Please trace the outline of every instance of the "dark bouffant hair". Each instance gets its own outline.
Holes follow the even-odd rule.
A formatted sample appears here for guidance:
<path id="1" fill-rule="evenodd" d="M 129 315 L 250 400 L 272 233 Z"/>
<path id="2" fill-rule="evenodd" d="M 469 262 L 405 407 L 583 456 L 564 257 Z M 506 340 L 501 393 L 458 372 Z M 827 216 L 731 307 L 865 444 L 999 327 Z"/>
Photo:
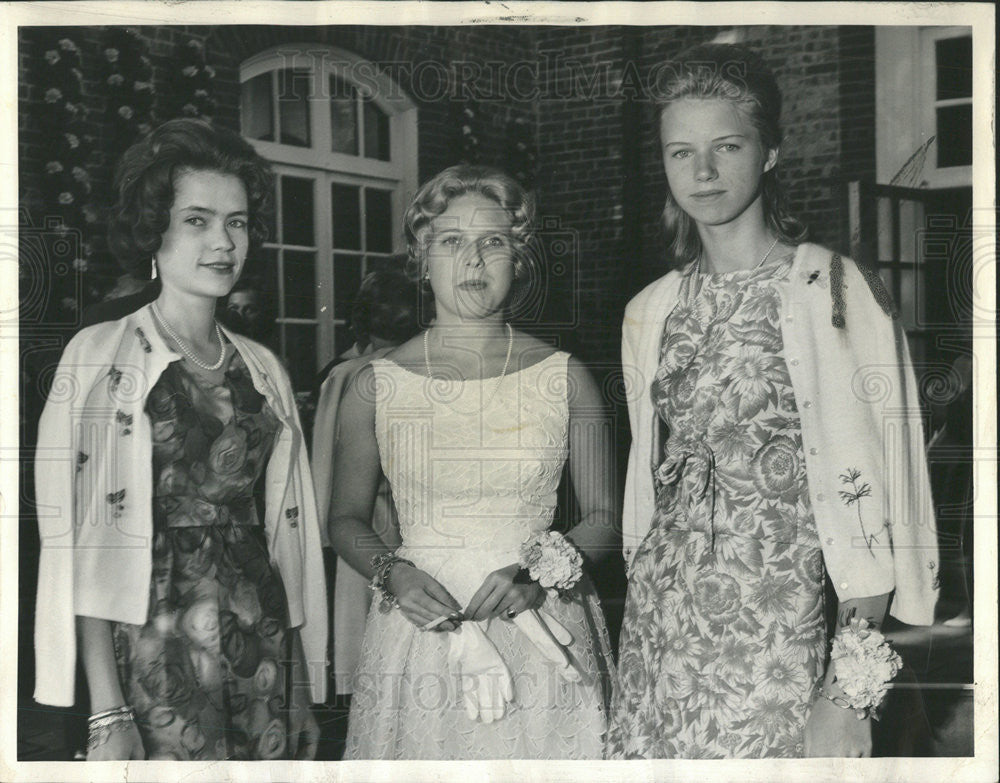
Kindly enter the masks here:
<path id="1" fill-rule="evenodd" d="M 272 196 L 272 176 L 269 164 L 238 134 L 196 119 L 175 119 L 162 124 L 127 150 L 117 168 L 114 183 L 116 202 L 111 211 L 108 232 L 109 247 L 123 268 L 139 277 L 148 277 L 151 258 L 161 246 L 162 236 L 169 225 L 169 212 L 175 198 L 175 184 L 178 173 L 185 170 L 212 171 L 238 176 L 246 189 L 249 216 L 248 229 L 251 252 L 266 239 L 266 218 Z"/>
<path id="2" fill-rule="evenodd" d="M 418 318 L 419 304 L 419 292 L 417 284 L 401 268 L 376 270 L 366 275 L 361 284 L 352 308 L 350 321 L 351 329 L 360 344 L 368 344 L 372 336 L 400 344 L 416 335 L 420 329 Z M 403 266 L 403 258 L 396 258 L 399 266 Z"/>

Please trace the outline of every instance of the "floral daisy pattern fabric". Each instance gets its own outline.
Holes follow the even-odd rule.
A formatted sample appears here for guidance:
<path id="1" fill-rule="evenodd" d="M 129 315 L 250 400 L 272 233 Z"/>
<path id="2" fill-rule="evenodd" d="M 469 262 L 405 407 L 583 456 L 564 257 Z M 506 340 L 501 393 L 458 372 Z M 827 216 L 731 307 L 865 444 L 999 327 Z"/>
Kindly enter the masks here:
<path id="1" fill-rule="evenodd" d="M 825 658 L 821 551 L 808 498 L 799 419 L 783 355 L 778 284 L 789 273 L 792 256 L 758 270 L 712 275 L 685 273 L 679 303 L 665 323 L 658 370 L 650 392 L 668 431 L 661 464 L 655 466 L 656 510 L 650 532 L 637 550 L 630 573 L 619 664 L 620 688 L 615 698 L 607 749 L 610 758 L 735 758 L 801 756 L 803 729 Z"/>

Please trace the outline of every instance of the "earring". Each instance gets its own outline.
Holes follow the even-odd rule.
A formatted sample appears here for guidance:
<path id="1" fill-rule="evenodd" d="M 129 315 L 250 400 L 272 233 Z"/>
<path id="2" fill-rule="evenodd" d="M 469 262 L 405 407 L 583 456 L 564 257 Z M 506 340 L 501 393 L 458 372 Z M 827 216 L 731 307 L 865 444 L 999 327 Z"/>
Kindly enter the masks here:
<path id="1" fill-rule="evenodd" d="M 154 255 L 151 262 L 151 275 L 150 279 L 153 280 L 157 278 L 157 261 Z"/>

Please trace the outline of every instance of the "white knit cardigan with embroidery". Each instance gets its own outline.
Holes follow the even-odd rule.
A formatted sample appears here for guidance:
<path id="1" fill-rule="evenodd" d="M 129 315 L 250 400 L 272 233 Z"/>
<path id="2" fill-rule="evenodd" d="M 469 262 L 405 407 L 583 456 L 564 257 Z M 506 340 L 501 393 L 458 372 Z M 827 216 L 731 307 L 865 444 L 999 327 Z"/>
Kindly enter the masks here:
<path id="1" fill-rule="evenodd" d="M 832 251 L 807 243 L 798 246 L 788 278 L 778 284 L 781 300 L 780 324 L 785 358 L 800 419 L 809 493 L 827 571 L 841 600 L 893 592 L 890 613 L 906 624 L 932 624 L 938 589 L 938 549 L 916 384 L 905 337 L 899 325 L 878 305 L 862 273 L 850 259 L 843 259 L 843 329 L 832 325 L 831 269 Z M 623 529 L 624 555 L 629 568 L 638 545 L 648 533 L 655 508 L 653 473 L 662 458 L 658 421 L 649 390 L 658 366 L 664 322 L 677 303 L 682 274 L 675 270 L 646 287 L 627 305 L 623 325 L 622 358 L 632 436 L 624 498 Z M 851 474 L 868 486 L 871 495 L 849 504 Z"/>
<path id="2" fill-rule="evenodd" d="M 73 705 L 76 652 L 75 615 L 143 625 L 147 619 L 152 562 L 152 442 L 150 421 L 144 409 L 147 396 L 168 364 L 181 358 L 159 337 L 148 305 L 122 319 L 85 328 L 70 341 L 61 358 L 39 426 L 35 466 L 37 510 L 41 544 L 35 623 L 36 683 L 34 698 L 40 703 L 61 706 Z M 290 624 L 300 632 L 314 702 L 326 700 L 327 606 L 320 530 L 307 457 L 290 382 L 278 359 L 266 347 L 226 331 L 248 368 L 255 388 L 263 395 L 282 424 L 266 469 L 264 526 L 271 560 L 281 575 L 287 596 Z"/>

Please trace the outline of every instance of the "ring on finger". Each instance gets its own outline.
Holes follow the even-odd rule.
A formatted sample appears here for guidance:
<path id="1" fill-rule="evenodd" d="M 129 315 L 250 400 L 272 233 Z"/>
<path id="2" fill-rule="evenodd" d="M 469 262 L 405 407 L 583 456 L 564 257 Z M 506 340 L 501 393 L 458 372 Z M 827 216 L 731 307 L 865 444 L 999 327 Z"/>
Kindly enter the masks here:
<path id="1" fill-rule="evenodd" d="M 516 617 L 518 613 L 518 611 L 512 607 L 506 610 L 505 614 L 508 619 L 512 619 Z"/>

